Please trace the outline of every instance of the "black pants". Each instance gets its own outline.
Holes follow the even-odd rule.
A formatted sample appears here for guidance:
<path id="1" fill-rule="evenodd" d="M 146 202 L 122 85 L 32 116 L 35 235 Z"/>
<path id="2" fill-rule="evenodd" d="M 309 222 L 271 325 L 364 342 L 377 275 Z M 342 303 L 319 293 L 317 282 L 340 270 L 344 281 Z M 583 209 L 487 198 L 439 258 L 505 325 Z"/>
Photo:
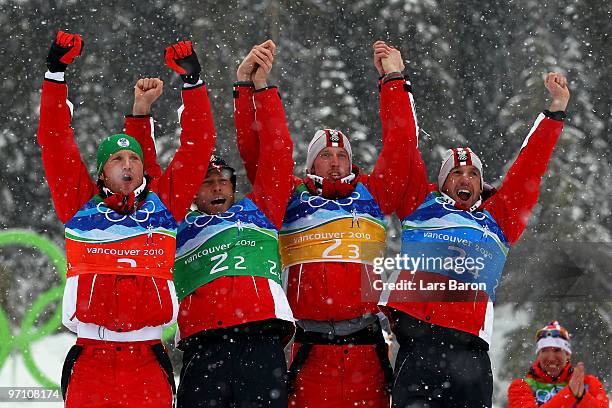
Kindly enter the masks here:
<path id="1" fill-rule="evenodd" d="M 177 394 L 177 408 L 222 407 L 250 408 L 261 407 L 288 407 L 288 402 L 286 378 L 287 368 L 281 336 L 270 333 L 252 333 L 248 335 L 242 334 L 208 338 L 204 337 L 186 346 Z"/>
<path id="2" fill-rule="evenodd" d="M 409 319 L 401 318 L 404 325 L 398 334 L 398 339 L 400 346 L 395 364 L 395 375 L 392 393 L 392 408 L 490 408 L 492 404 L 492 394 L 493 386 L 491 366 L 486 343 L 475 336 L 469 335 L 465 336 L 454 330 L 433 326 L 419 321 L 413 322 Z"/>

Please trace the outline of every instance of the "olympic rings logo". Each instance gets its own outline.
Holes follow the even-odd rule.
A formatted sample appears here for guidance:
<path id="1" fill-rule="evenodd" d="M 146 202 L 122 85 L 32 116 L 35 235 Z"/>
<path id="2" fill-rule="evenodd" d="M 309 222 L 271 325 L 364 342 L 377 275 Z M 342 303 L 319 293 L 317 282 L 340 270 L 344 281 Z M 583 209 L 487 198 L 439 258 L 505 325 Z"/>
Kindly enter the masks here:
<path id="1" fill-rule="evenodd" d="M 541 389 L 537 390 L 536 393 L 536 397 L 537 401 L 544 403 L 548 401 L 558 393 L 558 388 L 554 388 L 549 391 Z"/>
<path id="2" fill-rule="evenodd" d="M 469 214 L 474 220 L 481 221 L 487 218 L 483 212 L 475 213 L 468 211 L 462 210 L 458 208 L 454 207 L 454 205 L 446 199 L 442 197 L 435 197 L 435 201 L 443 206 L 443 208 L 451 212 L 460 212 Z"/>
<path id="3" fill-rule="evenodd" d="M 354 190 L 349 197 L 342 199 L 337 200 L 327 199 L 317 195 L 310 195 L 307 191 L 303 191 L 300 195 L 300 202 L 308 204 L 312 208 L 320 208 L 331 202 L 335 204 L 339 207 L 337 208 L 353 205 L 354 201 L 360 199 L 360 193 Z"/>
<path id="4" fill-rule="evenodd" d="M 202 228 L 209 224 L 213 219 L 218 219 L 226 221 L 226 220 L 230 220 L 236 216 L 236 213 L 242 212 L 244 208 L 242 205 L 236 205 L 233 207 L 235 212 L 229 210 L 223 213 L 217 214 L 202 214 L 194 218 L 189 219 L 189 215 L 185 217 L 185 222 L 190 225 L 194 225 L 197 227 Z"/>
<path id="5" fill-rule="evenodd" d="M 32 378 L 45 388 L 60 389 L 59 385 L 44 374 L 35 361 L 35 356 L 32 350 L 32 345 L 36 342 L 57 332 L 62 323 L 61 316 L 61 304 L 66 278 L 66 259 L 63 253 L 53 241 L 31 231 L 16 229 L 11 229 L 0 232 L 0 248 L 6 246 L 20 246 L 37 250 L 46 256 L 51 262 L 53 268 L 60 278 L 60 284 L 43 292 L 29 305 L 23 318 L 18 332 L 13 333 L 7 312 L 0 307 L 0 369 L 4 365 L 14 349 L 20 352 L 25 366 Z M 175 337 L 176 324 L 169 328 L 164 330 L 162 340 L 168 341 Z M 53 310 L 51 316 L 45 321 L 41 323 L 41 316 L 49 309 Z"/>
<path id="6" fill-rule="evenodd" d="M 98 203 L 96 208 L 98 212 L 104 214 L 106 219 L 111 222 L 120 222 L 124 220 L 128 217 L 137 222 L 140 223 L 146 222 L 152 214 L 156 211 L 156 206 L 154 201 L 148 200 L 133 214 L 125 215 L 118 214 L 118 213 L 108 207 L 104 208 L 100 207 L 105 204 L 102 202 Z M 118 218 L 114 218 L 118 216 Z"/>

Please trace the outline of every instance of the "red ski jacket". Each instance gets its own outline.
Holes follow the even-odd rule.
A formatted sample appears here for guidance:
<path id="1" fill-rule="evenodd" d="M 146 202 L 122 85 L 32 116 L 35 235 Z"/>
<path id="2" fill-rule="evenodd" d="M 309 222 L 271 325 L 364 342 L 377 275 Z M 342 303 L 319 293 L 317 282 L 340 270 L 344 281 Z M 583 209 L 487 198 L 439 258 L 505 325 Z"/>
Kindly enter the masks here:
<path id="1" fill-rule="evenodd" d="M 563 126 L 563 122 L 546 116 L 551 113 L 540 114 L 524 142 L 520 152 L 504 179 L 500 188 L 475 211 L 487 210 L 501 229 L 509 245 L 516 243 L 525 229 L 532 210 L 538 199 L 540 184 Z M 396 309 L 426 322 L 470 333 L 490 343 L 493 319 L 493 305 L 485 292 L 474 290 L 459 301 L 430 301 L 426 300 L 412 301 L 406 299 L 407 292 L 391 291 L 380 303 L 385 312 Z M 414 177 L 408 180 L 402 199 L 397 209 L 397 214 L 401 221 L 408 216 L 422 204 L 429 192 L 438 191 L 437 184 L 428 184 L 423 160 L 418 153 L 414 155 Z M 440 274 L 418 271 L 413 274 L 409 271 L 402 271 L 397 277 L 398 281 L 405 279 L 425 284 L 445 282 L 450 278 Z M 465 299 L 472 299 L 468 303 Z"/>
<path id="2" fill-rule="evenodd" d="M 246 323 L 276 318 L 293 322 L 292 314 L 281 286 L 267 278 L 254 276 L 222 276 L 200 287 L 181 301 L 178 318 L 179 338 L 183 339 L 204 330 L 224 328 Z M 292 151 L 293 147 L 286 124 L 283 108 L 276 87 L 270 87 L 256 93 L 250 100 L 256 111 L 256 124 L 262 141 L 262 150 L 257 152 L 260 162 L 256 167 L 253 188 L 246 196 L 253 202 L 279 230 L 282 225 L 286 203 L 292 189 L 291 179 L 287 176 L 292 174 L 293 168 Z M 142 141 L 148 173 L 159 174 L 159 166 L 156 162 L 155 150 L 149 138 L 139 133 L 136 138 Z"/>
<path id="3" fill-rule="evenodd" d="M 525 378 L 515 379 L 508 388 L 508 408 L 535 408 L 539 407 L 548 408 L 609 408 L 609 400 L 601 382 L 594 375 L 584 375 L 585 392 L 580 401 L 574 396 L 567 384 L 571 376 L 572 368 L 569 363 L 560 376 L 554 379 L 549 376 L 540 368 L 539 364 L 535 362 Z"/>
<path id="4" fill-rule="evenodd" d="M 315 262 L 295 265 L 288 268 L 285 281 L 288 300 L 295 318 L 322 321 L 338 321 L 351 319 L 378 312 L 377 301 L 377 294 L 364 294 L 363 291 L 375 290 L 366 283 L 377 279 L 371 265 L 342 262 Z M 411 88 L 409 82 L 403 79 L 394 79 L 380 85 L 380 116 L 382 124 L 382 151 L 371 174 L 357 174 L 357 180 L 367 188 L 384 214 L 391 214 L 397 206 L 407 178 L 411 177 L 413 166 L 412 152 L 416 151 L 416 146 L 407 146 L 416 140 L 417 125 L 412 103 Z M 238 138 L 238 146 L 247 171 L 248 178 L 253 182 L 258 160 L 259 147 L 262 140 L 259 127 L 255 126 L 255 109 L 251 102 L 252 88 L 247 86 L 237 86 L 235 90 L 235 122 Z M 292 175 L 292 181 L 294 189 L 305 181 Z M 284 122 L 285 118 L 278 118 Z"/>
<path id="5" fill-rule="evenodd" d="M 162 325 L 174 323 L 178 310 L 175 291 L 171 280 L 146 276 L 123 275 L 119 274 L 85 274 L 69 277 L 66 284 L 63 303 L 63 323 L 80 337 L 116 341 L 132 341 L 160 339 Z M 71 106 L 67 99 L 67 87 L 64 82 L 46 79 L 43 84 L 38 132 L 38 142 L 42 150 L 43 165 L 53 200 L 59 219 L 65 224 L 94 196 L 99 193 L 97 185 L 91 178 L 81 158 L 71 127 Z M 181 145 L 168 169 L 164 172 L 149 174 L 151 181 L 148 186 L 150 191 L 156 193 L 175 219 L 183 218 L 206 172 L 207 163 L 202 163 L 202 157 L 210 157 L 215 138 L 210 106 L 205 88 L 201 87 L 181 91 L 185 108 L 181 116 Z M 126 118 L 126 133 L 134 135 L 141 133 L 151 134 L 151 121 L 150 117 L 134 118 Z M 89 316 L 89 321 L 79 321 L 76 314 Z"/>

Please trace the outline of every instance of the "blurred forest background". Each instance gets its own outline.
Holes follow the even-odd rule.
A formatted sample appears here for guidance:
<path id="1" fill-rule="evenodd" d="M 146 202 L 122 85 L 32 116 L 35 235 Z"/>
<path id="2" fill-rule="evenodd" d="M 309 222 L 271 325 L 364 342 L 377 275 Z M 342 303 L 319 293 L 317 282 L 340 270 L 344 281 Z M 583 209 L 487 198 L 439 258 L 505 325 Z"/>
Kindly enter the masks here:
<path id="1" fill-rule="evenodd" d="M 498 296 L 498 305 L 510 305 L 495 319 L 516 323 L 493 347 L 504 355 L 495 390 L 496 402 L 504 404 L 507 380 L 524 375 L 533 358 L 533 337 L 536 329 L 557 318 L 573 333 L 574 361 L 585 361 L 588 371 L 602 378 L 609 393 L 612 388 L 612 170 L 611 65 L 612 2 L 606 0 L 510 1 L 379 0 L 339 1 L 242 0 L 238 1 L 98 1 L 0 0 L 0 76 L 0 229 L 23 228 L 42 234 L 63 247 L 63 228 L 53 210 L 35 139 L 41 83 L 46 69 L 45 58 L 56 29 L 82 34 L 85 44 L 83 54 L 66 72 L 69 96 L 75 107 L 73 125 L 83 158 L 93 172 L 97 144 L 103 137 L 122 130 L 123 115 L 131 112 L 134 83 L 139 76 L 160 76 L 166 89 L 154 108 L 158 150 L 163 167 L 169 162 L 178 144 L 177 109 L 180 105 L 180 78 L 164 66 L 163 51 L 169 43 L 188 38 L 194 41 L 210 94 L 218 137 L 217 150 L 243 173 L 234 142 L 232 88 L 237 66 L 253 45 L 272 37 L 278 48 L 271 82 L 279 85 L 295 147 L 296 173 L 302 173 L 307 144 L 318 127 L 341 128 L 353 142 L 354 161 L 368 172 L 373 168 L 381 143 L 376 70 L 372 62 L 372 43 L 379 38 L 401 49 L 413 87 L 421 133 L 419 145 L 432 180 L 437 173 L 441 152 L 450 147 L 468 144 L 483 158 L 485 179 L 498 186 L 538 113 L 549 105 L 542 77 L 551 69 L 567 75 L 572 93 L 565 129 L 558 143 L 529 226 L 509 260 Z M 12 246 L 0 248 L 0 305 L 15 328 L 39 294 L 60 282 L 47 259 L 34 251 Z M 389 235 L 391 251 L 398 248 L 397 219 Z M 248 191 L 244 176 L 238 190 Z"/>

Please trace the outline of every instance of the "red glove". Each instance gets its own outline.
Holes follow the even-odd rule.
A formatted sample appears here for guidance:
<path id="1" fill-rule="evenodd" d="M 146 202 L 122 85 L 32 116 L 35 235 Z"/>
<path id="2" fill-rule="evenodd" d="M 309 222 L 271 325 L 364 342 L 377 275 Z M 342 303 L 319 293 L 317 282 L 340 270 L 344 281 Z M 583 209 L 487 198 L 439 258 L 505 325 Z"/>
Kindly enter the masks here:
<path id="1" fill-rule="evenodd" d="M 193 49 L 191 41 L 181 41 L 166 48 L 165 55 L 166 65 L 171 69 L 180 74 L 184 82 L 194 84 L 198 82 L 201 68 L 197 55 Z"/>
<path id="2" fill-rule="evenodd" d="M 58 31 L 55 39 L 50 48 L 47 58 L 47 65 L 50 72 L 64 72 L 68 64 L 72 63 L 75 57 L 81 54 L 82 50 L 84 44 L 80 35 L 76 34 L 70 34 L 62 31 Z"/>

